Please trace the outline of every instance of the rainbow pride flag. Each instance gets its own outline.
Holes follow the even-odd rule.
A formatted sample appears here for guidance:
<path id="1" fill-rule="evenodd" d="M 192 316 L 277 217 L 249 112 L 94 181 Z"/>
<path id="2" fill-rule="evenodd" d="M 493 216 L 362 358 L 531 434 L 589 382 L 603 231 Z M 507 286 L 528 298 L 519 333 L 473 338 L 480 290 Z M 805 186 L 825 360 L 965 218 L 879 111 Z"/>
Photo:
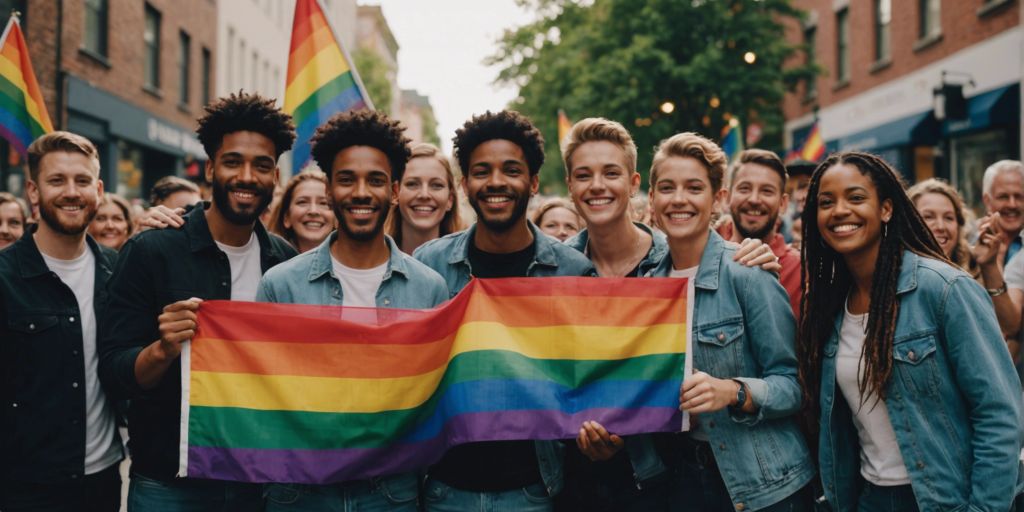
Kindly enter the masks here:
<path id="1" fill-rule="evenodd" d="M 317 0 L 297 0 L 295 10 L 287 71 L 284 110 L 293 116 L 296 126 L 297 138 L 293 151 L 293 169 L 298 172 L 309 163 L 311 154 L 309 140 L 317 128 L 336 112 L 368 108 L 373 110 L 373 105 L 363 86 L 348 54 L 330 26 Z"/>
<path id="2" fill-rule="evenodd" d="M 679 387 L 691 364 L 686 354 L 693 300 L 685 279 L 534 278 L 474 280 L 455 298 L 434 310 L 421 311 L 210 301 L 200 307 L 198 332 L 182 353 L 182 429 L 179 476 L 254 482 L 333 483 L 397 473 L 430 466 L 451 446 L 477 441 L 574 439 L 584 420 L 596 420 L 620 435 L 688 429 L 688 417 L 678 410 Z"/>
<path id="3" fill-rule="evenodd" d="M 799 152 L 800 158 L 812 162 L 818 162 L 825 155 L 825 144 L 820 129 L 820 124 L 816 121 L 812 129 Z"/>
<path id="4" fill-rule="evenodd" d="M 28 147 L 36 138 L 53 130 L 44 100 L 35 77 L 25 40 L 16 15 L 11 17 L 0 39 L 0 136 L 7 140 L 20 155 L 26 156 Z"/>

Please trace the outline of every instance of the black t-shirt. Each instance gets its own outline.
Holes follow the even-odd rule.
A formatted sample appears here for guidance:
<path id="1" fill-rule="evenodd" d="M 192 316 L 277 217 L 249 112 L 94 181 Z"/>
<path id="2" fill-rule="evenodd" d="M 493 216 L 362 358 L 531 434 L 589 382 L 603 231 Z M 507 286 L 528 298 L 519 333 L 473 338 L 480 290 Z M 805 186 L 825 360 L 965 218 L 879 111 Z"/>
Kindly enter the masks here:
<path id="1" fill-rule="evenodd" d="M 440 462 L 430 469 L 428 474 L 447 485 L 462 490 L 480 492 L 492 492 L 505 491 L 525 487 L 542 481 L 533 441 L 494 441 L 464 444 L 449 449 Z M 517 252 L 500 254 L 484 252 L 471 243 L 469 249 L 469 260 L 474 276 L 481 278 L 526 277 L 528 268 L 534 258 L 535 244 Z"/>

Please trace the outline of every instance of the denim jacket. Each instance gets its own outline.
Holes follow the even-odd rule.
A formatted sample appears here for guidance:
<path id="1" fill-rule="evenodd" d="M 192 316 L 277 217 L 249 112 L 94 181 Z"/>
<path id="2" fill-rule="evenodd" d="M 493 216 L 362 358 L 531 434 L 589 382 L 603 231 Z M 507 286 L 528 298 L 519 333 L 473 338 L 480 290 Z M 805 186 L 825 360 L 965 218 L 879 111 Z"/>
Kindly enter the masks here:
<path id="1" fill-rule="evenodd" d="M 1024 436 L 1020 384 L 1002 337 L 990 297 L 969 275 L 947 264 L 906 251 L 903 257 L 897 288 L 900 307 L 893 344 L 893 372 L 887 388 L 886 406 L 919 508 L 923 510 L 1006 511 L 1024 487 L 1019 457 Z M 850 407 L 836 388 L 836 356 L 842 320 L 841 312 L 835 319 L 835 330 L 823 349 L 820 407 L 819 463 L 826 496 L 836 512 L 855 510 L 862 481 L 860 473 L 860 447 Z"/>
<path id="2" fill-rule="evenodd" d="M 317 247 L 269 270 L 260 282 L 256 300 L 262 302 L 327 305 L 343 306 L 343 292 L 339 281 L 334 273 L 330 248 L 337 235 L 336 231 Z M 390 237 L 384 236 L 391 253 L 384 276 L 376 294 L 376 306 L 380 308 L 430 309 L 449 299 L 448 290 L 440 276 L 425 265 L 402 252 Z"/>
<path id="3" fill-rule="evenodd" d="M 452 297 L 465 287 L 473 276 L 469 260 L 469 248 L 476 232 L 476 223 L 467 229 L 433 240 L 419 247 L 413 256 L 441 274 L 447 284 Z M 535 241 L 535 255 L 527 271 L 529 277 L 579 276 L 589 275 L 593 268 L 589 261 L 580 253 L 539 231 L 531 222 L 529 226 Z M 563 447 L 559 441 L 536 441 L 535 445 L 541 476 L 549 496 L 556 496 L 563 488 Z"/>
<path id="4" fill-rule="evenodd" d="M 635 226 L 651 235 L 652 239 L 652 245 L 646 256 L 642 259 L 638 266 L 638 272 L 637 277 L 642 276 L 654 268 L 664 257 L 668 250 L 667 239 L 665 235 L 659 231 L 652 230 L 651 228 L 641 223 L 634 222 Z M 582 253 L 586 252 L 589 241 L 589 234 L 587 229 L 583 229 L 576 235 L 571 238 L 566 240 L 564 244 Z M 597 276 L 597 272 L 594 268 L 592 275 Z"/>
<path id="5" fill-rule="evenodd" d="M 801 406 L 801 390 L 797 380 L 794 319 L 787 294 L 775 276 L 758 268 L 750 268 L 732 260 L 736 247 L 711 230 L 694 282 L 695 297 L 692 338 L 693 367 L 719 378 L 734 378 L 743 382 L 758 410 L 750 414 L 731 408 L 700 415 L 702 428 L 706 430 L 721 475 L 736 509 L 761 509 L 778 502 L 802 489 L 814 476 L 813 462 L 795 417 Z M 654 277 L 668 277 L 673 267 L 671 254 L 667 252 L 659 266 L 647 275 Z"/>

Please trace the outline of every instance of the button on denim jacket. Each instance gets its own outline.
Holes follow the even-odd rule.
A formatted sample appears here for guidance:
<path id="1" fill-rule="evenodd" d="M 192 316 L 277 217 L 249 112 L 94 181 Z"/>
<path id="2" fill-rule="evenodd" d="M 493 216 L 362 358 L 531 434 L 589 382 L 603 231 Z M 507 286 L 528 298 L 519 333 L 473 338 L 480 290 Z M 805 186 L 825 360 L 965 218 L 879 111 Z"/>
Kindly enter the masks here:
<path id="1" fill-rule="evenodd" d="M 736 378 L 745 384 L 758 410 L 752 415 L 729 407 L 719 411 L 700 415 L 701 427 L 707 434 L 723 480 L 735 506 L 756 510 L 774 504 L 802 489 L 814 476 L 813 461 L 795 417 L 801 406 L 801 390 L 797 378 L 794 318 L 786 292 L 774 275 L 758 268 L 750 268 L 732 260 L 736 247 L 711 230 L 695 279 L 695 299 L 691 346 L 694 368 L 719 378 Z M 667 253 L 659 265 L 647 275 L 653 277 L 668 277 L 673 267 L 671 254 Z"/>
<path id="2" fill-rule="evenodd" d="M 452 296 L 462 290 L 473 277 L 468 252 L 476 230 L 476 223 L 466 230 L 448 235 L 424 244 L 414 252 L 414 257 L 442 275 Z M 531 222 L 529 228 L 534 236 L 535 244 L 534 259 L 528 267 L 526 274 L 530 277 L 581 276 L 590 275 L 593 266 L 581 253 L 540 232 Z M 563 447 L 559 441 L 536 441 L 535 445 L 541 476 L 549 496 L 554 496 L 560 492 L 563 486 Z"/>
<path id="3" fill-rule="evenodd" d="M 256 301 L 284 303 L 330 305 L 343 305 L 343 292 L 339 281 L 334 273 L 330 248 L 337 235 L 335 231 L 317 248 L 298 256 L 267 271 L 260 283 Z M 376 294 L 376 306 L 380 308 L 430 309 L 449 299 L 448 290 L 440 276 L 425 265 L 402 253 L 390 237 L 384 236 L 391 253 L 384 276 Z"/>
<path id="4" fill-rule="evenodd" d="M 967 274 L 947 264 L 904 251 L 897 289 L 900 307 L 893 344 L 894 365 L 885 403 L 919 508 L 923 510 L 1007 511 L 1016 495 L 1024 489 L 1019 458 L 1024 432 L 1021 387 L 995 316 L 993 304 L 981 286 Z M 854 511 L 863 482 L 860 473 L 860 448 L 849 405 L 836 388 L 836 354 L 843 315 L 837 314 L 833 334 L 823 348 L 819 463 L 826 496 L 835 512 Z"/>

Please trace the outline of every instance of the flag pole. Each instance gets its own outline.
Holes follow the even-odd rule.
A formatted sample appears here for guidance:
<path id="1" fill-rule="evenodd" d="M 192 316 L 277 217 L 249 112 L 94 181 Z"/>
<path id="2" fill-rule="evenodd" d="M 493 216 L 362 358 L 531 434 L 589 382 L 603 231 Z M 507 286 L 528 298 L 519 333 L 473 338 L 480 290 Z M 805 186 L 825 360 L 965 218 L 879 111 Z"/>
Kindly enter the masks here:
<path id="1" fill-rule="evenodd" d="M 367 92 L 356 68 L 355 63 L 348 51 L 343 40 L 339 38 L 328 15 L 328 11 L 325 9 L 321 0 L 314 0 L 323 14 L 326 23 L 348 64 L 353 77 L 353 80 L 362 96 L 367 107 L 371 110 L 376 110 L 370 97 Z"/>

